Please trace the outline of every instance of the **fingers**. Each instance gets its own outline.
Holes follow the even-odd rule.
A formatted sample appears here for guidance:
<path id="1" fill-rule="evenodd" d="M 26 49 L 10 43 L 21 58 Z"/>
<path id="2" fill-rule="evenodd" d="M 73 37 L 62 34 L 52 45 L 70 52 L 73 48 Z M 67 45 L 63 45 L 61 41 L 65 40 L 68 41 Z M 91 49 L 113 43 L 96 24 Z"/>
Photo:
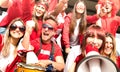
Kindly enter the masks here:
<path id="1" fill-rule="evenodd" d="M 32 31 L 35 27 L 35 22 L 32 20 L 30 20 L 26 22 L 26 32 L 27 32 L 31 33 Z"/>

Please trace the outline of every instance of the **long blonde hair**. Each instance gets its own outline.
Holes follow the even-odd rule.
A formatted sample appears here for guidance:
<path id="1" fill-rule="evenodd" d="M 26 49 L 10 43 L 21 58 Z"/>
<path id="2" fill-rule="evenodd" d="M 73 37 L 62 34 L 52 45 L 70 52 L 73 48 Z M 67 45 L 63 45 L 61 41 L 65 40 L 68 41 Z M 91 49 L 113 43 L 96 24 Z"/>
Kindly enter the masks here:
<path id="1" fill-rule="evenodd" d="M 69 26 L 70 30 L 70 34 L 73 34 L 74 33 L 74 29 L 76 24 L 76 18 L 77 20 L 76 15 L 77 17 L 76 11 L 76 7 L 79 2 L 81 2 L 85 5 L 85 9 L 83 13 L 79 15 L 81 15 L 81 21 L 79 23 L 79 34 L 83 34 L 86 29 L 87 25 L 86 14 L 87 16 L 86 11 L 87 13 L 86 8 L 86 6 L 84 0 L 80 0 L 76 1 L 76 2 L 73 9 L 71 18 L 70 27 Z"/>
<path id="2" fill-rule="evenodd" d="M 3 47 L 1 51 L 1 55 L 2 53 L 3 57 L 7 57 L 9 55 L 10 51 L 9 52 L 10 48 L 10 37 L 11 39 L 10 32 L 10 26 L 17 21 L 19 21 L 23 23 L 23 25 L 25 25 L 23 21 L 19 18 L 15 18 L 17 19 L 12 20 L 8 26 L 4 35 L 3 42 L 4 46 L 3 44 Z M 21 39 L 23 36 L 20 38 Z M 16 44 L 16 46 L 17 46 L 17 45 Z"/>
<path id="3" fill-rule="evenodd" d="M 111 33 L 107 32 L 106 35 L 106 37 L 110 37 L 112 39 L 113 49 L 110 55 L 109 54 L 109 58 L 115 62 L 116 64 L 116 54 L 117 56 L 116 51 L 116 42 L 114 37 Z M 105 46 L 101 51 L 100 53 L 103 55 L 104 55 L 104 52 Z"/>

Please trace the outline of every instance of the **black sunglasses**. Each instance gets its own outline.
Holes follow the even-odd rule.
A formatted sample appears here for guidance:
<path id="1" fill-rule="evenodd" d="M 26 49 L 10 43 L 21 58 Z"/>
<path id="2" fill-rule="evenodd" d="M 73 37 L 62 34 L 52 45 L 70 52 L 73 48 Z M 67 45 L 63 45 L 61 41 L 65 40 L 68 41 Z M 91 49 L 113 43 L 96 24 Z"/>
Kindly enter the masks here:
<path id="1" fill-rule="evenodd" d="M 53 30 L 55 29 L 51 26 L 47 24 L 43 24 L 42 27 L 43 28 L 48 28 L 48 30 Z"/>
<path id="2" fill-rule="evenodd" d="M 21 32 L 25 32 L 25 26 L 18 26 L 14 24 L 13 23 L 10 27 L 10 30 L 16 30 L 18 27 Z"/>

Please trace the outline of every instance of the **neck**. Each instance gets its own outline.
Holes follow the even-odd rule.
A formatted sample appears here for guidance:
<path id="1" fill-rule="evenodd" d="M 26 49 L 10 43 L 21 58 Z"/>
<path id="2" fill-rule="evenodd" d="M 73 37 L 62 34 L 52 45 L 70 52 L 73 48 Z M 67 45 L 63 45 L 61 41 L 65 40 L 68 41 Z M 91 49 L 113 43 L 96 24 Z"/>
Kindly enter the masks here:
<path id="1" fill-rule="evenodd" d="M 18 43 L 19 39 L 17 38 L 12 38 L 12 36 L 10 40 L 11 44 L 13 44 L 15 47 Z"/>
<path id="2" fill-rule="evenodd" d="M 82 18 L 81 17 L 81 14 L 78 14 L 77 12 L 76 17 L 78 19 Z"/>
<path id="3" fill-rule="evenodd" d="M 104 52 L 104 56 L 109 58 L 110 55 L 105 53 Z"/>

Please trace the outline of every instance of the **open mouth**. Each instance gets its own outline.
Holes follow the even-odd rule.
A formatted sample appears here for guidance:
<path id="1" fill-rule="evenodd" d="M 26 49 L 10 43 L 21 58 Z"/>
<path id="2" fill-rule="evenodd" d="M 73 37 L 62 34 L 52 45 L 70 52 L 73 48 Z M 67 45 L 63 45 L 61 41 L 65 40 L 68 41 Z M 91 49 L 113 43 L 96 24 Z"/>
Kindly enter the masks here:
<path id="1" fill-rule="evenodd" d="M 49 36 L 49 33 L 45 32 L 42 34 L 45 36 Z"/>

